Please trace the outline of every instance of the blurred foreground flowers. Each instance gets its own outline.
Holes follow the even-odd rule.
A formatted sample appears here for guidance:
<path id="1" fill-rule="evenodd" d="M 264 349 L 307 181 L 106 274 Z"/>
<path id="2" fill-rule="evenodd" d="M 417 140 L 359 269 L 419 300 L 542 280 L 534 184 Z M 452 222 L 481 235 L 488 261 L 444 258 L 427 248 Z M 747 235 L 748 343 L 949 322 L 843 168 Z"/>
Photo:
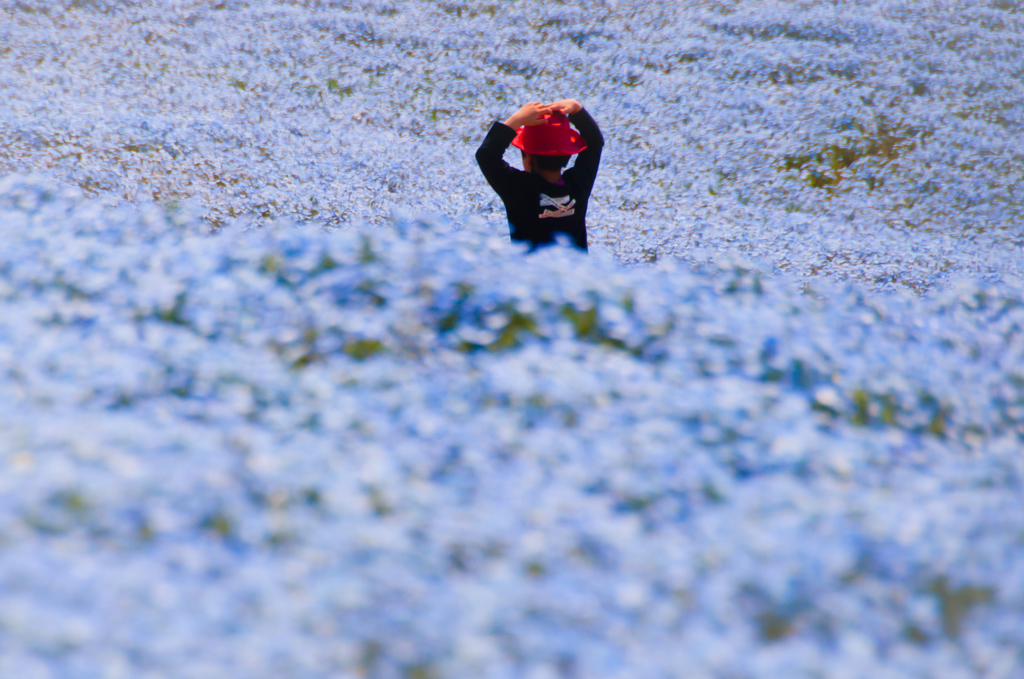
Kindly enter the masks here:
<path id="1" fill-rule="evenodd" d="M 1022 289 L 1003 284 L 951 283 L 922 298 L 837 286 L 810 291 L 757 264 L 725 259 L 701 269 L 670 263 L 628 270 L 607 259 L 555 248 L 528 258 L 472 221 L 395 219 L 390 226 L 329 231 L 286 224 L 255 231 L 229 227 L 213 237 L 189 214 L 152 206 L 109 208 L 38 180 L 10 177 L 0 183 L 0 428 L 0 677 L 1020 677 L 1024 634 L 1024 378 Z"/>

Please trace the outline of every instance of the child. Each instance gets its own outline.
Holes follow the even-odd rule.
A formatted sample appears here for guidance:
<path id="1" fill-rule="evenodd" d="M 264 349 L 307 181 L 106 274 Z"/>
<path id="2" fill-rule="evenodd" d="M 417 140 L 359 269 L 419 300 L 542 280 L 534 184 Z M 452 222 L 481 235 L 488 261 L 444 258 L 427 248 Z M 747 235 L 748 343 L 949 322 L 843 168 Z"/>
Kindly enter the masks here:
<path id="1" fill-rule="evenodd" d="M 575 99 L 566 99 L 546 105 L 536 102 L 527 104 L 502 123 L 495 122 L 476 153 L 476 159 L 486 179 L 504 203 L 513 241 L 529 242 L 531 251 L 554 242 L 556 233 L 566 234 L 579 249 L 587 251 L 586 213 L 588 202 L 598 169 L 603 145 L 603 138 L 597 124 Z M 524 171 L 513 169 L 502 158 L 510 143 L 522 151 Z M 573 168 L 562 172 L 573 154 L 579 154 Z M 570 121 L 578 129 L 578 133 L 569 126 Z"/>

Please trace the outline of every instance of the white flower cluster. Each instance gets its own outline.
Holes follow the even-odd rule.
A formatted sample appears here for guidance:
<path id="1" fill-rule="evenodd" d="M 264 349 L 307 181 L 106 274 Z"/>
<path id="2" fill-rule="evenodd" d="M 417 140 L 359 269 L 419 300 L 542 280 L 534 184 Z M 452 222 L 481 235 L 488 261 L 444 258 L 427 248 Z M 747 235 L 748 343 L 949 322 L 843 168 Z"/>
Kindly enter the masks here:
<path id="1" fill-rule="evenodd" d="M 20 678 L 250 677 L 543 678 L 1020 677 L 1024 667 L 1024 308 L 1020 286 L 961 282 L 922 298 L 821 281 L 813 288 L 761 265 L 726 258 L 697 268 L 667 262 L 625 270 L 609 258 L 556 247 L 526 258 L 480 220 L 393 219 L 390 226 L 327 230 L 286 224 L 207 235 L 204 220 L 152 204 L 109 206 L 39 180 L 11 176 L 0 183 L 0 674 Z"/>

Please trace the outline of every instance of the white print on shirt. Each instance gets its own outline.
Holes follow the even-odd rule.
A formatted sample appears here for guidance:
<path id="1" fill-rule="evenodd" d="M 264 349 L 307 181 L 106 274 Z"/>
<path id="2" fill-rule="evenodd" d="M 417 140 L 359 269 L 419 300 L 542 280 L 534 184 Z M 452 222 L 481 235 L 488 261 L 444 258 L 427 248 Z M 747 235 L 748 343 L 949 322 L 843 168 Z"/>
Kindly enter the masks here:
<path id="1" fill-rule="evenodd" d="M 570 196 L 552 198 L 545 194 L 540 193 L 540 208 L 551 207 L 555 210 L 545 210 L 540 213 L 539 218 L 555 218 L 569 216 L 573 215 L 575 202 Z"/>

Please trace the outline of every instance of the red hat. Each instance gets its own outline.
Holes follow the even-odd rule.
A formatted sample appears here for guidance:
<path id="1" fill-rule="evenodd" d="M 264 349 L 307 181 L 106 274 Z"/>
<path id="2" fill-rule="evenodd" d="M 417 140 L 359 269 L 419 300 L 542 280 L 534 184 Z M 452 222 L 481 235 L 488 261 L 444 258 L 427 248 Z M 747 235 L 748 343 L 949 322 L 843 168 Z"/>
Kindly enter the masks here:
<path id="1" fill-rule="evenodd" d="M 570 126 L 567 116 L 561 112 L 541 116 L 542 124 L 520 127 L 512 144 L 531 155 L 560 156 L 567 156 L 579 153 L 588 147 L 579 133 Z"/>

